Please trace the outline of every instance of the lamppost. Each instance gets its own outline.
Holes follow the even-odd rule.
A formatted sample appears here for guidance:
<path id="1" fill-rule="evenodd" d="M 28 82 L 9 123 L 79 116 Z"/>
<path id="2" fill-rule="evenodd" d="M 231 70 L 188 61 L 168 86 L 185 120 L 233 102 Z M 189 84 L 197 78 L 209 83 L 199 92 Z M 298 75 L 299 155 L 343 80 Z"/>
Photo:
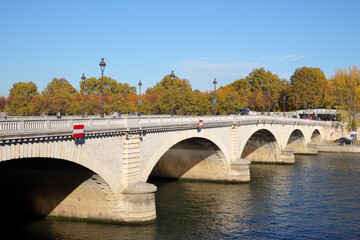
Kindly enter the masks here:
<path id="1" fill-rule="evenodd" d="M 86 117 L 85 116 L 84 103 L 84 90 L 82 92 L 82 118 Z M 84 72 L 81 78 L 83 84 L 82 84 L 83 86 L 82 87 L 84 88 L 84 82 L 86 79 L 85 74 L 84 76 Z"/>
<path id="2" fill-rule="evenodd" d="M 141 89 L 142 83 L 140 79 L 138 83 L 139 89 L 139 111 L 138 115 L 140 118 L 141 114 L 141 102 L 142 104 L 141 95 Z"/>
<path id="3" fill-rule="evenodd" d="M 182 99 L 181 112 L 181 116 L 183 116 L 183 97 L 184 87 L 181 87 Z"/>
<path id="4" fill-rule="evenodd" d="M 213 82 L 214 86 L 214 115 L 216 115 L 216 86 L 217 82 L 215 77 Z"/>
<path id="5" fill-rule="evenodd" d="M 212 91 L 211 96 L 211 115 L 213 115 L 213 109 L 214 101 L 213 97 L 214 95 Z"/>
<path id="6" fill-rule="evenodd" d="M 173 72 L 173 70 L 170 75 L 171 79 L 171 116 L 173 116 L 173 80 L 175 76 Z"/>
<path id="7" fill-rule="evenodd" d="M 248 105 L 247 102 L 247 95 L 248 87 L 246 84 L 245 89 L 245 108 L 249 107 L 246 105 Z"/>
<path id="8" fill-rule="evenodd" d="M 268 91 L 268 116 L 270 116 L 270 91 Z"/>
<path id="9" fill-rule="evenodd" d="M 286 97 L 284 94 L 283 101 L 283 115 L 285 118 L 285 105 Z"/>
<path id="10" fill-rule="evenodd" d="M 101 93 L 101 118 L 104 118 L 104 113 L 103 98 L 103 87 L 104 83 L 103 78 L 103 74 L 106 64 L 104 61 L 104 58 L 102 58 L 100 64 L 99 64 L 102 74 L 102 78 Z"/>

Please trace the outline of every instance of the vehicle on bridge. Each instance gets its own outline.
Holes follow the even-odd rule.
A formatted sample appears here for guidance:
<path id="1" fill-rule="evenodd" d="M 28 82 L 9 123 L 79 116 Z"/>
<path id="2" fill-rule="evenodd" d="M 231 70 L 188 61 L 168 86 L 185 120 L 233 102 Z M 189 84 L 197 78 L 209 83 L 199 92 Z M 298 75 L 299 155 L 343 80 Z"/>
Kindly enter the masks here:
<path id="1" fill-rule="evenodd" d="M 238 110 L 238 114 L 241 115 L 251 115 L 251 112 L 249 108 L 242 108 Z"/>

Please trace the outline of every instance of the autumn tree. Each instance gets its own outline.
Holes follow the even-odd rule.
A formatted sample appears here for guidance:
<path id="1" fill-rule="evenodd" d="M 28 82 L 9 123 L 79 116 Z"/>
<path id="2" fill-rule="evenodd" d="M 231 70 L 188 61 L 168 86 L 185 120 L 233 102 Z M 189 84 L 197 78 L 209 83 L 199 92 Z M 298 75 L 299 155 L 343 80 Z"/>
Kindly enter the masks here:
<path id="1" fill-rule="evenodd" d="M 0 111 L 4 111 L 5 106 L 7 99 L 3 96 L 1 96 L 0 99 Z"/>
<path id="2" fill-rule="evenodd" d="M 328 82 L 323 72 L 319 68 L 303 67 L 296 70 L 290 79 L 291 88 L 289 92 L 289 96 L 288 100 L 291 101 L 292 105 L 301 108 L 306 108 L 310 107 L 316 108 L 320 106 L 326 106 L 328 103 L 328 95 L 329 95 L 327 91 L 328 87 Z"/>
<path id="3" fill-rule="evenodd" d="M 269 108 L 273 110 L 275 109 L 280 97 L 283 93 L 286 85 L 285 81 L 280 79 L 277 75 L 265 70 L 264 68 L 259 68 L 253 70 L 246 78 L 239 79 L 228 85 L 224 88 L 230 88 L 230 91 L 228 93 L 224 102 L 224 106 L 230 109 L 234 105 L 238 108 L 242 108 L 247 106 L 258 111 L 263 111 L 269 109 Z"/>
<path id="4" fill-rule="evenodd" d="M 78 94 L 76 90 L 66 79 L 62 78 L 54 78 L 47 86 L 42 92 L 42 95 L 47 99 L 46 103 L 45 112 L 48 114 L 55 114 L 60 111 L 62 114 L 66 114 L 70 113 L 70 108 L 73 102 L 71 97 L 75 94 Z"/>
<path id="5" fill-rule="evenodd" d="M 347 69 L 337 69 L 335 76 L 331 80 L 334 86 L 334 90 L 333 94 L 337 97 L 337 109 L 345 111 L 345 115 L 343 120 L 345 120 L 349 123 L 348 125 L 350 130 L 356 130 L 359 125 L 359 121 L 358 117 L 360 109 L 360 66 L 354 66 Z"/>
<path id="6" fill-rule="evenodd" d="M 32 107 L 32 100 L 39 94 L 37 90 L 37 85 L 32 82 L 19 82 L 12 85 L 14 86 L 10 89 L 9 94 L 9 104 L 6 105 L 5 110 L 7 112 L 11 115 L 29 115 L 33 114 Z"/>

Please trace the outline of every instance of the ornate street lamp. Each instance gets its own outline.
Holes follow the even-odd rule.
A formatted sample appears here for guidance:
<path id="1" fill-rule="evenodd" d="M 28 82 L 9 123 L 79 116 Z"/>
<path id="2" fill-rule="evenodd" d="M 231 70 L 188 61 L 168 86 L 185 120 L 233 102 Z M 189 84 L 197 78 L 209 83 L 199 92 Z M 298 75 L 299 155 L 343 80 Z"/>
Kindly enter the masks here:
<path id="1" fill-rule="evenodd" d="M 141 95 L 141 89 L 142 83 L 140 79 L 138 83 L 139 89 L 139 111 L 138 115 L 140 118 L 141 114 L 141 102 L 142 104 Z"/>
<path id="2" fill-rule="evenodd" d="M 213 111 L 214 99 L 213 100 L 214 95 L 212 91 L 211 96 L 211 115 L 213 115 Z"/>
<path id="3" fill-rule="evenodd" d="M 170 75 L 171 79 L 171 116 L 173 116 L 173 80 L 175 76 L 173 72 L 173 70 Z"/>
<path id="4" fill-rule="evenodd" d="M 82 118 L 86 117 L 85 116 L 84 103 L 84 90 L 83 88 L 82 97 Z M 86 79 L 85 74 L 84 76 L 84 72 L 81 78 L 82 82 L 82 87 L 85 88 L 84 83 L 84 82 Z"/>
<path id="5" fill-rule="evenodd" d="M 183 97 L 184 87 L 181 87 L 182 99 L 181 112 L 182 117 L 183 115 Z"/>
<path id="6" fill-rule="evenodd" d="M 213 82 L 214 86 L 214 115 L 216 115 L 216 86 L 217 82 L 215 77 Z"/>
<path id="7" fill-rule="evenodd" d="M 101 118 L 104 118 L 104 113 L 103 98 L 103 87 L 104 83 L 103 78 L 103 74 L 106 64 L 104 61 L 104 58 L 102 58 L 100 64 L 99 64 L 102 74 L 102 78 L 101 93 Z"/>

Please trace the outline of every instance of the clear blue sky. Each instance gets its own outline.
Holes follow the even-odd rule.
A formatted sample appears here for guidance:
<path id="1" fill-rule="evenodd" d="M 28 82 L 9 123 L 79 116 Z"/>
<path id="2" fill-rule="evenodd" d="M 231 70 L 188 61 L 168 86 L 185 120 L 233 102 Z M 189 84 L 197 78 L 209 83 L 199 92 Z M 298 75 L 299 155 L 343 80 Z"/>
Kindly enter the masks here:
<path id="1" fill-rule="evenodd" d="M 360 64 L 360 22 L 359 18 L 360 0 L 323 1 L 317 0 L 303 1 L 247 1 L 238 0 L 200 1 L 191 0 L 171 1 L 90 1 L 48 1 L 15 1 L 1 1 L 0 14 L 0 78 L 1 84 L 0 95 L 7 96 L 12 85 L 17 82 L 35 82 L 40 92 L 54 77 L 65 78 L 78 90 L 82 72 L 88 77 L 101 77 L 99 62 L 103 56 L 107 65 L 104 74 L 121 82 L 136 86 L 140 79 L 143 84 L 143 90 L 154 85 L 173 70 L 178 77 L 188 79 L 194 89 L 211 90 L 213 78 L 217 78 L 218 87 L 228 84 L 237 79 L 247 76 L 252 69 L 262 67 L 288 80 L 296 69 L 304 66 L 321 68 L 327 77 L 332 77 L 336 68 L 345 68 Z"/>

